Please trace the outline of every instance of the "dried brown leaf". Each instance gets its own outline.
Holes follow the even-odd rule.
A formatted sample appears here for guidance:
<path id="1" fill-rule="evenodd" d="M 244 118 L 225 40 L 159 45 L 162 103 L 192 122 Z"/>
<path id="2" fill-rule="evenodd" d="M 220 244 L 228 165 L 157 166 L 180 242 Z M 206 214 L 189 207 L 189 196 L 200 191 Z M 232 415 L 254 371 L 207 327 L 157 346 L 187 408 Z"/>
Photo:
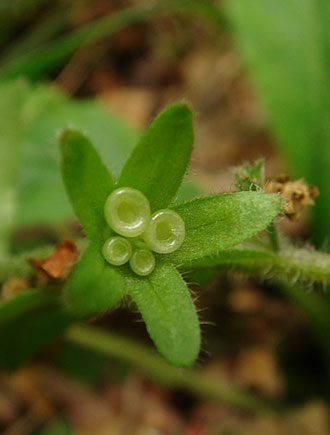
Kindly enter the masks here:
<path id="1" fill-rule="evenodd" d="M 40 259 L 35 259 L 29 258 L 28 261 L 37 271 L 40 274 L 49 278 L 58 279 L 62 279 L 67 277 L 70 273 L 78 257 L 79 253 L 78 249 L 73 241 L 62 241 L 57 245 L 54 253 L 48 257 Z"/>

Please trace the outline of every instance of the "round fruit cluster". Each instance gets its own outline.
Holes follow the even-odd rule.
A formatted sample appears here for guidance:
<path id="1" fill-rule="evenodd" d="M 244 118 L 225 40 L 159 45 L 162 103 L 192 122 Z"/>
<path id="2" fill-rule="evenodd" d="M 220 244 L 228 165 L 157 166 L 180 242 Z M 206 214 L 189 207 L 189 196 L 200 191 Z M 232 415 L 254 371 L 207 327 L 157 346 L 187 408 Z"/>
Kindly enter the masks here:
<path id="1" fill-rule="evenodd" d="M 119 266 L 129 262 L 131 268 L 137 275 L 144 276 L 149 275 L 154 269 L 156 262 L 152 251 L 161 254 L 165 254 L 173 252 L 181 246 L 184 240 L 185 234 L 185 226 L 183 220 L 175 211 L 168 209 L 163 209 L 151 214 L 149 202 L 145 195 L 138 190 L 127 187 L 115 189 L 106 200 L 104 211 L 106 220 L 111 229 L 119 235 L 110 238 L 104 243 L 102 251 L 105 259 L 111 264 Z"/>

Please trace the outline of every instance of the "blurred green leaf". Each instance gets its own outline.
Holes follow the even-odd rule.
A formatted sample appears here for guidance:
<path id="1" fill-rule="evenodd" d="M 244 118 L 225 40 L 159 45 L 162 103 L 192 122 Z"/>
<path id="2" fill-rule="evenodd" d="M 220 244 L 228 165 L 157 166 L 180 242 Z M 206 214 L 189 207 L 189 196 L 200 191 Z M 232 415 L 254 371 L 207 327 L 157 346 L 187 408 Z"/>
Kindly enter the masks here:
<path id="1" fill-rule="evenodd" d="M 215 255 L 220 251 L 234 246 L 253 236 L 267 227 L 272 220 L 279 214 L 283 202 L 278 195 L 255 192 L 240 192 L 211 196 L 176 205 L 172 207 L 185 220 L 186 234 L 183 245 L 176 251 L 162 257 L 173 264 L 183 264 L 195 259 L 210 255 Z"/>
<path id="2" fill-rule="evenodd" d="M 330 238 L 330 185 L 329 181 L 330 165 L 330 71 L 330 5 L 329 1 L 307 0 L 288 0 L 280 3 L 275 0 L 227 0 L 226 5 L 227 14 L 233 26 L 234 36 L 250 73 L 252 80 L 267 111 L 270 124 L 278 145 L 288 159 L 291 169 L 295 176 L 305 177 L 308 182 L 318 186 L 321 194 L 316 201 L 315 214 L 315 233 L 319 244 Z"/>
<path id="3" fill-rule="evenodd" d="M 48 424 L 48 421 L 45 427 L 36 432 L 36 435 L 71 435 L 74 433 L 68 421 L 67 421 L 63 418 L 58 417 L 51 420 Z"/>
<path id="4" fill-rule="evenodd" d="M 9 1 L 0 1 L 0 44 L 3 44 L 8 41 L 20 30 L 21 26 L 24 26 L 31 18 L 41 7 L 46 5 L 51 2 L 54 4 L 57 0 L 13 0 Z"/>
<path id="5" fill-rule="evenodd" d="M 13 321 L 23 314 L 34 309 L 41 307 L 54 301 L 55 294 L 49 292 L 43 291 L 36 291 L 23 291 L 18 293 L 12 298 L 8 300 L 2 301 L 0 304 L 0 326 L 9 321 Z"/>
<path id="6" fill-rule="evenodd" d="M 70 18 L 69 5 L 62 4 L 59 8 L 59 4 L 48 9 L 46 13 L 42 15 L 35 23 L 35 19 L 27 30 L 18 38 L 13 41 L 9 41 L 9 42 L 1 53 L 1 63 L 2 65 L 35 49 L 49 40 L 54 36 L 61 32 L 68 23 Z M 4 19 L 0 9 L 0 22 L 1 24 L 1 19 L 8 20 L 8 15 Z M 21 27 L 24 27 L 25 22 Z"/>
<path id="7" fill-rule="evenodd" d="M 167 207 L 179 189 L 188 166 L 193 145 L 193 137 L 192 114 L 190 108 L 185 104 L 174 104 L 158 115 L 145 132 L 130 156 L 122 171 L 118 181 L 119 186 L 136 188 L 145 194 L 149 200 L 152 212 Z"/>
<path id="8" fill-rule="evenodd" d="M 70 308 L 76 313 L 80 315 L 85 315 L 96 312 L 111 309 L 120 302 L 123 297 L 127 292 L 127 287 L 122 267 L 111 267 L 105 260 L 101 252 L 100 247 L 90 244 L 75 267 L 65 289 L 65 296 Z"/>
<path id="9" fill-rule="evenodd" d="M 1 97 L 0 100 L 0 205 L 0 254 L 4 254 L 8 249 L 8 240 L 13 224 L 16 208 L 16 188 L 20 157 L 19 147 L 20 135 L 22 128 L 22 105 L 24 96 L 27 90 L 23 81 L 17 81 L 0 88 Z"/>
<path id="10" fill-rule="evenodd" d="M 21 139 L 21 158 L 22 162 L 19 174 L 19 185 L 17 226 L 40 223 L 55 223 L 72 216 L 72 209 L 67 198 L 61 177 L 56 137 L 60 129 L 70 127 L 84 131 L 92 141 L 96 148 L 100 152 L 102 159 L 110 170 L 118 174 L 137 139 L 137 134 L 132 130 L 107 112 L 103 106 L 97 102 L 89 101 L 77 101 L 71 100 L 54 88 L 49 86 L 31 87 L 30 94 L 24 106 L 25 133 Z"/>
<path id="11" fill-rule="evenodd" d="M 56 358 L 56 362 L 60 370 L 75 380 L 86 383 L 94 384 L 100 380 L 104 374 L 104 371 L 108 365 L 109 359 L 105 356 L 92 350 L 75 344 L 66 343 L 59 349 L 59 353 Z"/>
<path id="12" fill-rule="evenodd" d="M 10 225 L 21 226 L 40 224 L 55 224 L 73 216 L 72 209 L 68 200 L 61 177 L 56 137 L 60 130 L 68 127 L 83 131 L 92 141 L 107 167 L 114 175 L 118 176 L 138 138 L 137 132 L 108 112 L 102 104 L 96 101 L 88 100 L 77 101 L 67 97 L 54 87 L 47 85 L 32 86 L 21 80 L 0 84 L 0 93 L 4 96 L 0 103 L 0 108 L 3 107 L 3 123 L 0 119 L 0 142 L 8 136 L 13 145 L 0 146 L 0 168 L 4 164 L 5 169 L 0 174 L 0 186 L 6 178 L 6 183 L 17 184 L 17 208 L 16 219 L 14 219 L 14 209 L 4 207 L 0 212 L 6 219 L 10 220 Z M 190 180 L 186 178 L 178 195 L 180 199 L 189 199 L 198 194 L 198 190 Z M 5 196 L 5 189 L 0 187 L 1 194 L 12 204 L 12 189 Z M 8 233 L 4 224 L 0 232 Z M 8 218 L 4 215 L 8 209 Z M 14 89 L 17 95 L 14 99 Z"/>
<path id="13" fill-rule="evenodd" d="M 66 190 L 76 214 L 80 221 L 87 236 L 100 248 L 104 242 L 104 235 L 108 226 L 105 220 L 104 213 L 104 205 L 107 198 L 114 188 L 114 182 L 108 170 L 104 165 L 95 149 L 87 137 L 76 131 L 67 129 L 62 131 L 59 140 L 59 144 L 61 155 L 61 164 L 62 174 Z"/>
<path id="14" fill-rule="evenodd" d="M 29 358 L 37 351 L 62 333 L 70 325 L 75 321 L 61 306 L 45 307 L 41 310 L 37 312 L 33 311 L 27 313 L 14 322 L 9 322 L 6 327 L 0 329 L 0 340 L 1 346 L 0 361 L 0 365 L 10 369 L 15 369 L 21 364 Z"/>
<path id="15" fill-rule="evenodd" d="M 55 291 L 50 292 L 42 291 L 28 291 L 30 292 L 18 293 L 16 296 L 0 305 L 0 365 L 10 369 L 15 369 L 23 362 L 30 357 L 38 350 L 54 338 L 60 335 L 66 327 L 78 320 L 60 306 L 58 296 Z"/>
<path id="16" fill-rule="evenodd" d="M 136 25 L 161 16 L 166 16 L 174 14 L 199 16 L 205 19 L 217 28 L 222 26 L 222 18 L 218 8 L 214 5 L 203 0 L 168 0 L 161 2 L 146 2 L 121 9 L 85 25 L 77 28 L 33 50 L 27 52 L 16 58 L 12 59 L 3 65 L 0 72 L 0 80 L 6 80 L 23 76 L 31 78 L 37 78 L 50 72 L 59 66 L 68 59 L 68 57 L 81 47 L 84 47 L 104 39 L 128 27 Z"/>
<path id="17" fill-rule="evenodd" d="M 139 309 L 146 324 L 148 332 L 155 343 L 160 353 L 171 363 L 178 366 L 189 366 L 194 362 L 198 355 L 200 347 L 200 328 L 197 314 L 187 287 L 179 273 L 173 266 L 164 264 L 158 259 L 157 265 L 153 273 L 149 277 L 140 278 L 135 275 L 127 278 L 129 294 Z"/>
<path id="18" fill-rule="evenodd" d="M 4 20 L 9 17 L 19 17 L 24 14 L 33 12 L 42 6 L 46 4 L 53 0 L 12 0 L 9 2 L 1 2 L 0 7 L 0 18 Z"/>

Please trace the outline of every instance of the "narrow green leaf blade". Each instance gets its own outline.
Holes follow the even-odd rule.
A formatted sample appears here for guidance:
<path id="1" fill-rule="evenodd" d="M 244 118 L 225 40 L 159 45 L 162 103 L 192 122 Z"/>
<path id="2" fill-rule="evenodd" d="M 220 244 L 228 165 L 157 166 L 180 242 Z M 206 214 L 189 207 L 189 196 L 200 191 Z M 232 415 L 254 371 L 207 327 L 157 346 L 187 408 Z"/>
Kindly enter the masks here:
<path id="1" fill-rule="evenodd" d="M 109 172 L 102 162 L 97 152 L 91 143 L 82 133 L 68 129 L 63 131 L 60 137 L 59 142 L 62 160 L 61 165 L 63 178 L 67 192 L 76 213 L 83 226 L 87 236 L 95 242 L 100 248 L 104 240 L 104 232 L 107 227 L 104 215 L 104 205 L 108 195 L 110 194 L 114 187 L 114 182 Z"/>
<path id="2" fill-rule="evenodd" d="M 117 304 L 118 304 L 126 292 L 126 283 L 122 267 L 111 267 L 104 259 L 99 247 L 91 244 L 86 250 L 77 265 L 76 265 L 65 290 L 65 296 L 70 308 L 76 313 L 80 315 L 84 315 L 113 308 Z"/>
<path id="3" fill-rule="evenodd" d="M 168 261 L 174 264 L 180 264 L 209 255 L 213 255 L 222 250 L 233 247 L 266 228 L 269 224 L 279 213 L 281 209 L 282 201 L 278 195 L 259 192 L 241 192 L 223 194 L 195 200 L 174 206 L 173 210 L 180 214 L 186 225 L 186 236 L 183 245 L 177 251 L 163 257 Z"/>
<path id="4" fill-rule="evenodd" d="M 10 232 L 13 226 L 16 212 L 16 191 L 17 179 L 19 171 L 20 143 L 20 136 L 22 128 L 22 102 L 24 98 L 26 90 L 25 82 L 20 80 L 12 83 L 1 86 L 0 91 L 1 96 L 0 103 L 0 205 L 0 254 L 4 254 L 8 249 Z"/>
<path id="5" fill-rule="evenodd" d="M 177 192 L 182 181 L 188 165 L 193 145 L 193 138 L 192 115 L 190 108 L 185 104 L 180 103 L 171 106 L 159 115 L 145 132 L 135 148 L 123 169 L 118 182 L 119 186 L 136 188 L 144 193 L 150 201 L 152 212 L 167 207 Z"/>
<path id="6" fill-rule="evenodd" d="M 275 136 L 276 143 L 287 158 L 291 172 L 298 177 L 304 177 L 310 183 L 317 185 L 321 193 L 314 208 L 316 237 L 319 245 L 330 239 L 330 204 L 328 199 L 330 194 L 329 172 L 330 168 L 330 59 L 329 55 L 330 43 L 330 1 L 306 0 L 288 0 L 280 3 L 276 0 L 227 0 L 226 5 L 227 16 L 233 27 L 233 34 L 240 52 L 250 74 L 252 81 L 267 112 L 269 124 Z"/>
<path id="7" fill-rule="evenodd" d="M 178 366 L 189 366 L 194 362 L 198 355 L 200 347 L 200 330 L 198 317 L 188 289 L 179 272 L 172 266 L 159 261 L 153 273 L 149 277 L 141 278 L 132 275 L 128 280 L 128 288 L 129 294 L 138 307 L 146 324 L 148 332 L 155 343 L 160 353 L 171 363 Z"/>
<path id="8" fill-rule="evenodd" d="M 87 46 L 107 38 L 128 27 L 151 20 L 153 18 L 175 14 L 186 16 L 193 15 L 194 17 L 199 16 L 212 24 L 216 28 L 222 28 L 222 17 L 217 6 L 202 0 L 170 0 L 167 1 L 151 3 L 149 2 L 138 4 L 118 10 L 85 25 L 72 30 L 47 43 L 43 44 L 32 51 L 25 52 L 24 54 L 3 65 L 0 72 L 0 80 L 7 80 L 19 76 L 24 76 L 36 79 L 42 76 L 48 75 L 55 68 L 59 68 L 67 58 L 82 46 Z M 6 16 L 5 24 L 8 24 L 8 13 Z M 22 4 L 27 2 L 20 1 L 17 3 Z M 1 7 L 4 2 L 0 2 Z M 11 8 L 16 11 L 15 7 Z M 10 31 L 10 27 L 6 32 Z"/>

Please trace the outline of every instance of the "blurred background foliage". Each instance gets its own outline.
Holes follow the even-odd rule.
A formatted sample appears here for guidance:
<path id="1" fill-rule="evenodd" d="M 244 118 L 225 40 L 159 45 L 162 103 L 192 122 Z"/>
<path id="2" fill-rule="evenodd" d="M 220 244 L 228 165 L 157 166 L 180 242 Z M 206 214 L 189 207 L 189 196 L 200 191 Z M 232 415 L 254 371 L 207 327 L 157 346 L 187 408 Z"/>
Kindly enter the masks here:
<path id="1" fill-rule="evenodd" d="M 204 191 L 220 192 L 232 190 L 231 166 L 265 157 L 268 177 L 284 172 L 318 186 L 320 193 L 312 210 L 305 211 L 298 222 L 280 221 L 281 231 L 299 243 L 314 242 L 319 249 L 329 251 L 330 225 L 330 2 L 318 0 L 222 0 L 174 0 L 152 1 L 130 0 L 1 0 L 0 12 L 0 277 L 7 292 L 15 292 L 23 283 L 5 279 L 9 256 L 40 249 L 66 238 L 77 238 L 81 235 L 65 195 L 58 167 L 56 136 L 61 127 L 73 126 L 87 132 L 110 170 L 117 176 L 142 130 L 159 110 L 171 102 L 184 99 L 191 103 L 196 113 L 196 139 L 191 171 L 179 194 L 180 199 L 188 199 Z M 259 282 L 206 270 L 195 279 L 204 284 L 195 288 L 199 296 L 198 307 L 208 311 L 200 317 L 216 325 L 205 327 L 205 349 L 212 355 L 202 354 L 199 371 L 261 394 L 286 406 L 301 406 L 284 417 L 243 414 L 233 407 L 204 399 L 202 379 L 192 388 L 175 380 L 161 389 L 156 382 L 149 382 L 142 364 L 132 365 L 129 357 L 119 353 L 113 360 L 69 341 L 53 343 L 15 373 L 2 372 L 0 379 L 0 427 L 10 433 L 81 433 L 288 434 L 328 434 L 330 301 L 326 289 L 317 287 L 311 293 L 293 283 Z M 61 313 L 47 293 L 30 298 L 21 292 L 18 306 L 3 309 L 0 314 L 1 364 L 15 367 L 73 320 Z M 143 326 L 134 322 L 137 314 L 123 307 L 95 323 L 148 342 Z M 41 308 L 46 324 L 34 315 Z M 25 342 L 32 333 L 35 344 Z"/>

